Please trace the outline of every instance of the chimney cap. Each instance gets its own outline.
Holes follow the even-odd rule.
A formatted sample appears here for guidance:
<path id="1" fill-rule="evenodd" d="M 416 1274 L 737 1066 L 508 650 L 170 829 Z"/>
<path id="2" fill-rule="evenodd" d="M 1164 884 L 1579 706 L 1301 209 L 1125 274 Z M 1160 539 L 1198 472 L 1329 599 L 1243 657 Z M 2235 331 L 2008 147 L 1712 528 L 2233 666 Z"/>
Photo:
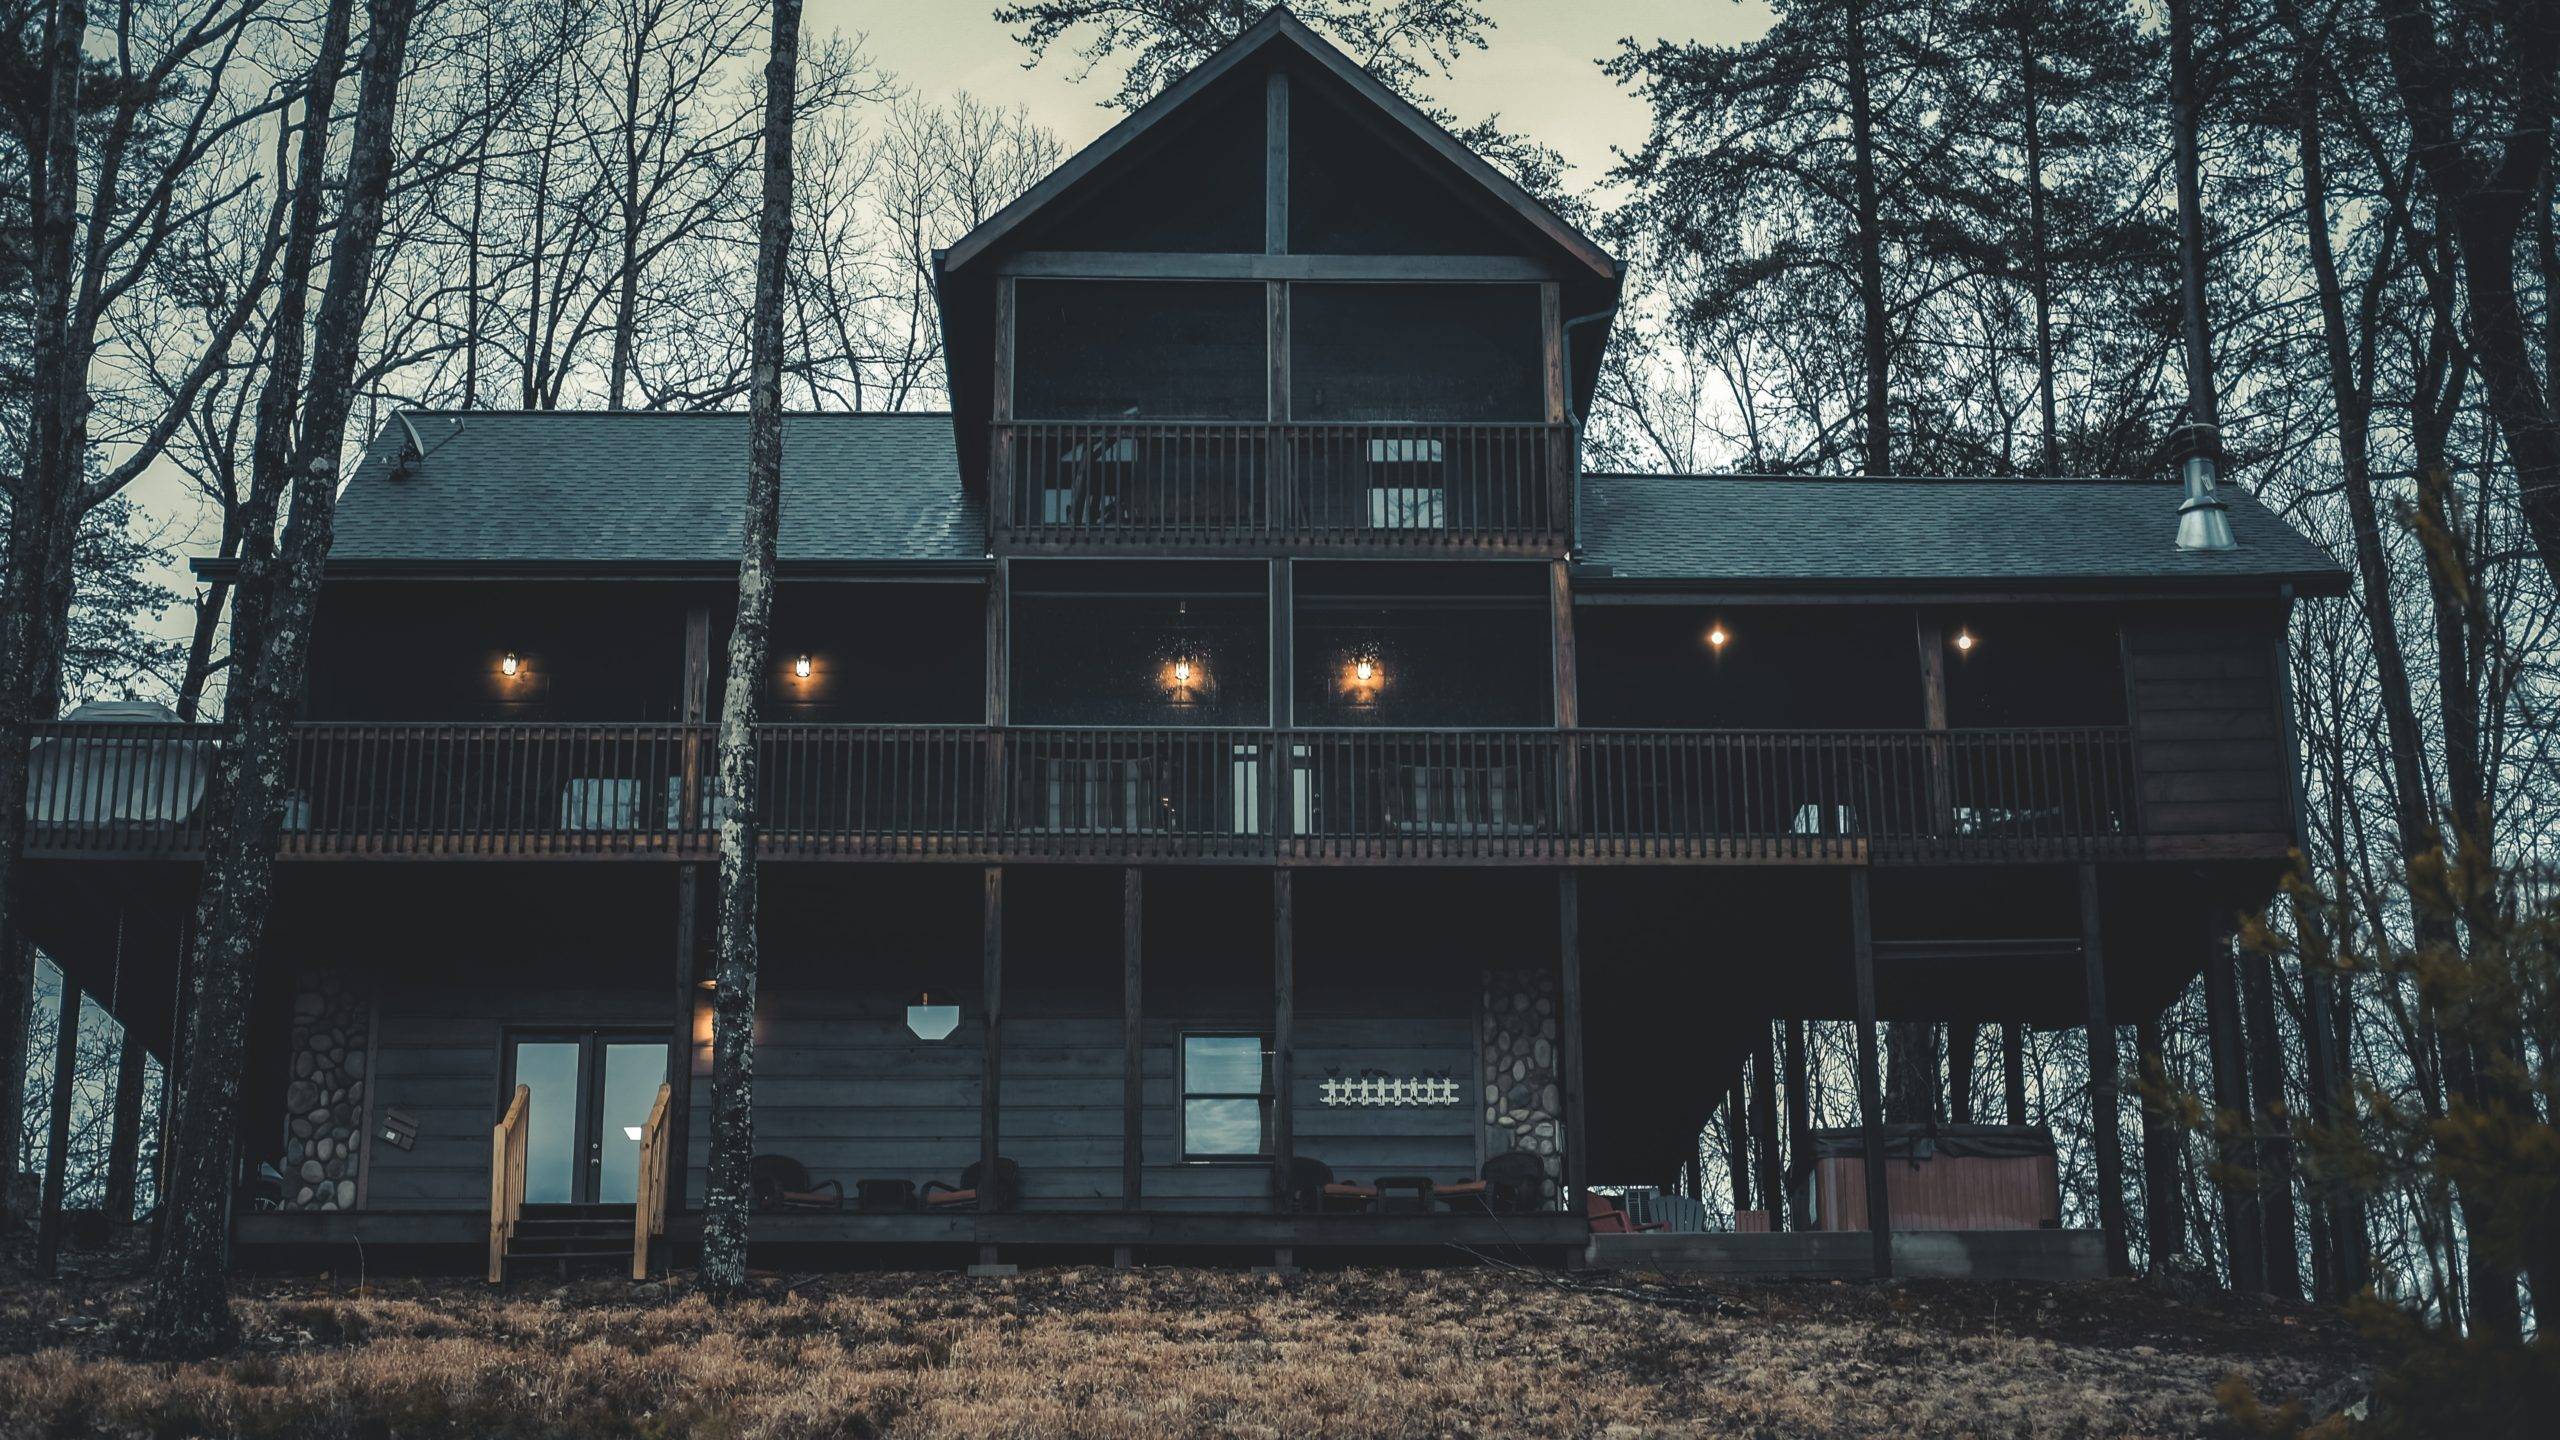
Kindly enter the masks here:
<path id="1" fill-rule="evenodd" d="M 2182 466 L 2187 460 L 2198 458 L 2219 461 L 2224 455 L 2218 424 L 2182 418 L 2165 437 L 2163 447 L 2165 460 L 2172 467 Z"/>

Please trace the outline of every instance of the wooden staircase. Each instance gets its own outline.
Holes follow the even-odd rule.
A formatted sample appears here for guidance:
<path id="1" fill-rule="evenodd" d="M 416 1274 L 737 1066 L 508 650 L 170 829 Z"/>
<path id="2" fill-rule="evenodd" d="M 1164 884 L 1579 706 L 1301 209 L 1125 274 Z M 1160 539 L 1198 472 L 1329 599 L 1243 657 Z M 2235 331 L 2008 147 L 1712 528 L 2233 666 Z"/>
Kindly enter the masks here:
<path id="1" fill-rule="evenodd" d="M 606 1268 L 625 1269 L 632 1263 L 635 1205 L 625 1204 L 524 1204 L 506 1239 L 501 1262 L 507 1277 L 555 1270 L 563 1279 L 575 1272 L 591 1272 Z"/>

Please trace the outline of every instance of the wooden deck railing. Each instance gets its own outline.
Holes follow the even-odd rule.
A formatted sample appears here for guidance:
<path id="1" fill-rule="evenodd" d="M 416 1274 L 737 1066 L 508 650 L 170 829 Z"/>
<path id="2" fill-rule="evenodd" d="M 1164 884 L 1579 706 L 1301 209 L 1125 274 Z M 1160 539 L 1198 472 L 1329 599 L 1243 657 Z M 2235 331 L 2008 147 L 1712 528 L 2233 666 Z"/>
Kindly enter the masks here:
<path id="1" fill-rule="evenodd" d="M 762 730 L 764 854 L 778 859 L 1285 860 L 1309 863 L 1708 862 L 2091 858 L 2127 852 L 2139 843 L 2139 786 L 2129 731 L 2112 727 L 1952 731 L 1314 730 L 777 725 Z M 711 728 L 670 725 L 307 724 L 295 736 L 282 852 L 289 858 L 705 858 L 726 812 L 710 762 Z M 29 807 L 31 855 L 185 856 L 200 851 L 218 727 L 102 724 L 44 726 Z"/>
<path id="2" fill-rule="evenodd" d="M 1450 551 L 1561 554 L 1569 538 L 1569 506 L 1563 477 L 1570 464 L 1570 432 L 1561 425 L 1537 424 L 1173 422 L 1000 422 L 993 431 L 998 497 L 993 512 L 996 544 L 1006 550 L 1247 549 L 1280 545 L 1380 552 Z"/>
<path id="3" fill-rule="evenodd" d="M 530 1086 L 518 1085 L 504 1115 L 493 1128 L 488 1269 L 489 1283 L 503 1283 L 507 1250 L 523 1207 L 525 1193 Z"/>
<path id="4" fill-rule="evenodd" d="M 637 1281 L 648 1279 L 652 1241 L 664 1233 L 670 1134 L 668 1116 L 672 1090 L 669 1083 L 661 1083 L 641 1132 L 634 1220 L 631 1278 Z"/>

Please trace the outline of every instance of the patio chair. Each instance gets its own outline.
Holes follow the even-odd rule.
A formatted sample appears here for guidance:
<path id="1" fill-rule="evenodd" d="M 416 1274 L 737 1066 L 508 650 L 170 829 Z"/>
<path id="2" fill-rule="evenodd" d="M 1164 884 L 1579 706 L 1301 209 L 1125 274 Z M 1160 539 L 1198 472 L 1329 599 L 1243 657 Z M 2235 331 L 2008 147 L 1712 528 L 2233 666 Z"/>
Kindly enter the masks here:
<path id="1" fill-rule="evenodd" d="M 1332 1167 L 1319 1160 L 1301 1156 L 1292 1159 L 1289 1191 L 1285 1198 L 1290 1212 L 1313 1214 L 1366 1214 L 1376 1203 L 1379 1193 L 1376 1187 L 1337 1181 Z"/>
<path id="2" fill-rule="evenodd" d="M 1531 1213 L 1541 1208 L 1546 1179 L 1545 1163 L 1536 1155 L 1516 1151 L 1490 1157 L 1476 1179 L 1438 1187 L 1434 1194 L 1453 1211 L 1472 1213 Z"/>
<path id="3" fill-rule="evenodd" d="M 795 1211 L 841 1211 L 845 1195 L 840 1181 L 814 1181 L 804 1164 L 791 1157 L 777 1154 L 755 1155 L 750 1166 L 751 1209 L 759 1214 Z"/>
<path id="4" fill-rule="evenodd" d="M 1591 1234 L 1632 1234 L 1651 1231 L 1664 1231 L 1668 1229 L 1668 1221 L 1637 1222 L 1605 1196 L 1586 1191 L 1584 1207 Z"/>
<path id="5" fill-rule="evenodd" d="M 1006 1212 L 1013 1209 L 1020 1195 L 1019 1166 L 1009 1158 L 997 1157 L 993 1184 L 981 1186 L 982 1168 L 980 1162 L 972 1162 L 964 1168 L 957 1186 L 941 1181 L 925 1181 L 917 1195 L 928 1212 L 976 1211 L 980 1213 Z"/>

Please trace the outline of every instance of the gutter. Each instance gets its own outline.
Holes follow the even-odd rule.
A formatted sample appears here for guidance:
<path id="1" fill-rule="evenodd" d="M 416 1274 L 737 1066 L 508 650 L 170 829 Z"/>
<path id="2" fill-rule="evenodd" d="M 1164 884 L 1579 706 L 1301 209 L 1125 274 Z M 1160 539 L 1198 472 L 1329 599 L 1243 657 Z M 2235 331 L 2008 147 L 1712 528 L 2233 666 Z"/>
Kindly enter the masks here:
<path id="1" fill-rule="evenodd" d="M 1578 557 L 1582 530 L 1582 502 L 1581 471 L 1584 419 L 1574 402 L 1575 392 L 1571 346 L 1572 332 L 1579 327 L 1607 320 L 1616 314 L 1619 306 L 1614 302 L 1603 309 L 1565 320 L 1560 326 L 1558 342 L 1563 395 L 1572 437 L 1569 479 L 1570 486 L 1571 524 L 1568 554 Z"/>

